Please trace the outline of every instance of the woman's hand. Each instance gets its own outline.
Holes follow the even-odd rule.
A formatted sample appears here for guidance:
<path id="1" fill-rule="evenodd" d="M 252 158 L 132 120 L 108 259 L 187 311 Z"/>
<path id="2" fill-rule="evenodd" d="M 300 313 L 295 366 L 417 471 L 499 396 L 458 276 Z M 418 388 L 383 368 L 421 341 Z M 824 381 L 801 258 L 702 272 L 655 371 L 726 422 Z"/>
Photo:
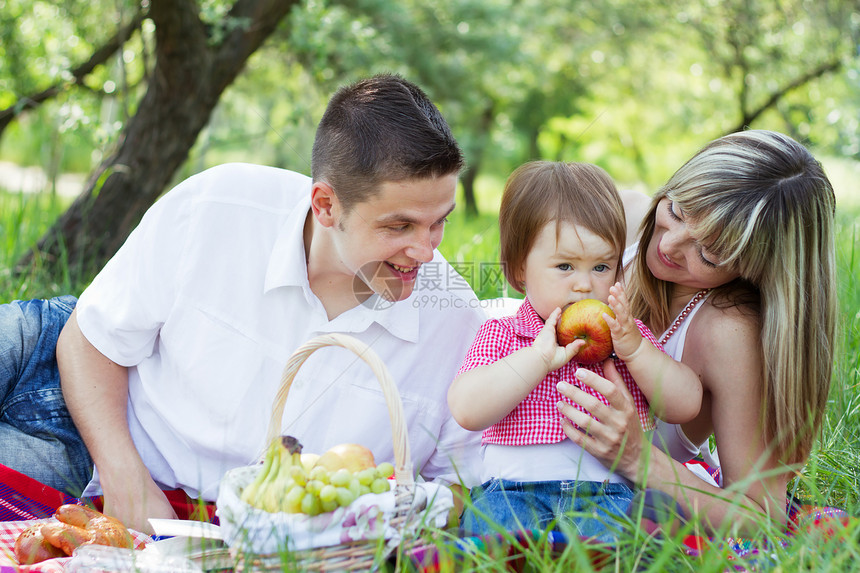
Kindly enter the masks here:
<path id="1" fill-rule="evenodd" d="M 635 482 L 639 479 L 638 472 L 645 436 L 641 428 L 632 397 L 628 391 L 623 380 L 610 359 L 603 363 L 606 379 L 587 369 L 577 369 L 575 376 L 579 381 L 595 390 L 607 398 L 608 406 L 595 397 L 567 382 L 562 381 L 558 385 L 559 392 L 584 409 L 591 415 L 561 401 L 556 405 L 563 415 L 562 428 L 568 438 L 601 461 L 607 468 Z"/>

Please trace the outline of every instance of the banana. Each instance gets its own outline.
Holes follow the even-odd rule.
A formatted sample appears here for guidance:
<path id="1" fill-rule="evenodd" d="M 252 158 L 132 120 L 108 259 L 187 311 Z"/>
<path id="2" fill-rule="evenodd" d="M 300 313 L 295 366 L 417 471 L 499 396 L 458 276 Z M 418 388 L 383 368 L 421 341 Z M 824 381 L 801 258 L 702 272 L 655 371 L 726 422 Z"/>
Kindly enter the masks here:
<path id="1" fill-rule="evenodd" d="M 269 489 L 271 498 L 267 500 L 269 509 L 274 512 L 283 511 L 288 512 L 293 506 L 286 501 L 286 494 L 295 484 L 292 476 L 294 468 L 302 468 L 301 455 L 302 446 L 293 436 L 281 436 L 280 455 L 281 459 L 279 471 Z"/>
<path id="2" fill-rule="evenodd" d="M 287 491 L 291 486 L 291 469 L 297 465 L 301 468 L 301 445 L 296 438 L 289 436 L 282 436 L 274 440 L 276 452 L 270 469 L 255 494 L 255 506 L 265 511 L 274 513 L 282 510 L 284 497 Z"/>
<path id="3" fill-rule="evenodd" d="M 269 506 L 269 500 L 272 495 L 270 492 L 275 479 L 280 471 L 281 456 L 276 449 L 270 469 L 265 478 L 259 486 L 254 495 L 253 505 L 258 508 L 266 511 L 270 511 Z"/>
<path id="4" fill-rule="evenodd" d="M 265 455 L 262 469 L 257 475 L 253 482 L 244 488 L 240 495 L 241 500 L 251 505 L 255 505 L 256 496 L 260 486 L 268 477 L 274 462 L 275 458 L 279 456 L 279 451 L 278 440 L 276 437 L 270 444 Z"/>
<path id="5" fill-rule="evenodd" d="M 290 460 L 290 465 L 302 465 L 301 457 L 302 445 L 295 437 L 289 436 L 281 436 L 280 438 L 281 456 L 289 456 Z"/>

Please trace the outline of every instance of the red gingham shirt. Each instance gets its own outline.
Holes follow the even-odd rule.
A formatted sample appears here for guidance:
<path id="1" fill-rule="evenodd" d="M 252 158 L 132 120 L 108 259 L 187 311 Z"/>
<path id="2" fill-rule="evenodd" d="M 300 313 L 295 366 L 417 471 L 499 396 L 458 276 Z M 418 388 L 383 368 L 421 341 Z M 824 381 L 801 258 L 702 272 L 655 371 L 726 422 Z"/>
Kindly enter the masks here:
<path id="1" fill-rule="evenodd" d="M 574 376 L 575 370 L 581 366 L 603 376 L 602 364 L 579 364 L 574 360 L 547 375 L 528 396 L 505 417 L 484 431 L 482 437 L 482 444 L 516 445 L 549 444 L 563 441 L 566 437 L 562 430 L 561 415 L 555 406 L 561 400 L 585 411 L 558 392 L 556 385 L 563 380 L 575 385 L 608 405 L 606 398 L 587 386 L 580 384 Z M 503 357 L 525 347 L 531 346 L 544 323 L 526 297 L 515 316 L 488 320 L 483 324 L 465 358 L 458 375 L 479 366 L 494 363 Z M 648 430 L 655 429 L 654 418 L 650 411 L 648 401 L 636 384 L 623 361 L 614 358 L 615 364 L 633 398 L 643 429 Z M 641 321 L 636 320 L 637 326 L 644 337 L 658 348 L 663 348 L 648 328 Z"/>

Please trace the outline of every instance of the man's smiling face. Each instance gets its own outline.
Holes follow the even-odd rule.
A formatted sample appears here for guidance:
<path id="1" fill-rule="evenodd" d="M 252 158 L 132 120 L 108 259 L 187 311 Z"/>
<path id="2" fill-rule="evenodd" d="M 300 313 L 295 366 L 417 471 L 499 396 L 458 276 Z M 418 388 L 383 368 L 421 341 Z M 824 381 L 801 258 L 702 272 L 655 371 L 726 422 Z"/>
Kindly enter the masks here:
<path id="1" fill-rule="evenodd" d="M 446 218 L 454 208 L 457 174 L 451 174 L 442 177 L 391 182 L 385 182 L 369 200 L 357 204 L 337 221 L 334 236 L 335 248 L 341 263 L 371 290 L 389 300 L 395 301 L 407 299 L 413 291 L 420 265 L 433 259 L 434 251 L 442 240 Z"/>

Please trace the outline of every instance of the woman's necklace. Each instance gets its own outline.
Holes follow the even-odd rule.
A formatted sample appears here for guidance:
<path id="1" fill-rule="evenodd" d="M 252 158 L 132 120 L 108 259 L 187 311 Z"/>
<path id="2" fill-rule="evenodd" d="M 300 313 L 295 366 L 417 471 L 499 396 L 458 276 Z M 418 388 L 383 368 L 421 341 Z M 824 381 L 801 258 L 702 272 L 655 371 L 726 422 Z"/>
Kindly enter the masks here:
<path id="1" fill-rule="evenodd" d="M 661 345 L 665 345 L 670 337 L 671 337 L 697 304 L 709 293 L 711 289 L 703 289 L 698 292 L 687 304 L 660 340 Z"/>

